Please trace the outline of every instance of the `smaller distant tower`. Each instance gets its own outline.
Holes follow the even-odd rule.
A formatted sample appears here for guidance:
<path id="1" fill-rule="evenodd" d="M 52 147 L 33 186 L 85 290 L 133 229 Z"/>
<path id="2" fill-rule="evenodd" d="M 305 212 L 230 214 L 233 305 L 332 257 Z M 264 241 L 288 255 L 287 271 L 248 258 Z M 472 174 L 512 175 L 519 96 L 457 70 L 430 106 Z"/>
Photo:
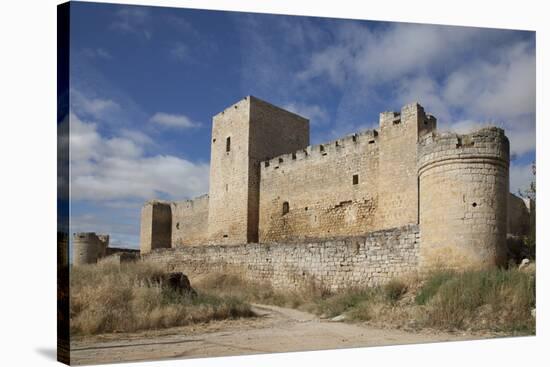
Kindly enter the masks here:
<path id="1" fill-rule="evenodd" d="M 76 266 L 96 263 L 98 259 L 104 256 L 105 250 L 104 244 L 94 232 L 80 232 L 73 235 L 73 265 Z"/>
<path id="2" fill-rule="evenodd" d="M 171 206 L 169 202 L 160 201 L 156 200 L 152 200 L 145 203 L 141 211 L 141 218 L 140 249 L 142 254 L 150 252 L 155 249 L 162 248 L 171 248 L 172 216 Z"/>

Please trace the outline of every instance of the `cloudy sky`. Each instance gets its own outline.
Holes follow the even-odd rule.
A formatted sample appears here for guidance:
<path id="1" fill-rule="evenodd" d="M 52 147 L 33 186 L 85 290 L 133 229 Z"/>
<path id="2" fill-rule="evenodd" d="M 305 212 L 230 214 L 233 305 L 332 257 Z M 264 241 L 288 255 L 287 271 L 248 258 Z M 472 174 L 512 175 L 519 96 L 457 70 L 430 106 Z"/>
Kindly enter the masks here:
<path id="1" fill-rule="evenodd" d="M 399 110 L 402 105 L 417 101 L 438 118 L 439 129 L 463 132 L 490 124 L 505 128 L 512 144 L 511 191 L 526 187 L 531 177 L 530 164 L 535 158 L 535 32 L 283 16 L 72 2 L 71 17 L 71 68 L 70 72 L 71 232 L 90 231 L 111 233 L 112 244 L 128 247 L 139 247 L 139 210 L 144 201 L 153 198 L 182 200 L 208 192 L 209 148 L 212 116 L 247 95 L 253 95 L 310 118 L 312 139 L 314 144 L 367 128 L 376 128 L 379 111 Z"/>

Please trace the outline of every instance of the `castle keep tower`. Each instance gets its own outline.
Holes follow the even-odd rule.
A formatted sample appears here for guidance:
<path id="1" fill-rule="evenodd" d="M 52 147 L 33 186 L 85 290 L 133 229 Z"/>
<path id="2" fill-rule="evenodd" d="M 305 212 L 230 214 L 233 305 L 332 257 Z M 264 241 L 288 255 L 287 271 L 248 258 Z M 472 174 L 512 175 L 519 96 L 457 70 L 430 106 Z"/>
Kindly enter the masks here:
<path id="1" fill-rule="evenodd" d="M 208 239 L 217 243 L 245 243 L 258 241 L 258 224 L 260 171 L 259 162 L 272 157 L 305 148 L 309 145 L 309 120 L 260 100 L 252 96 L 248 96 L 213 117 L 210 169 L 210 183 L 208 221 Z"/>
<path id="2" fill-rule="evenodd" d="M 424 268 L 436 265 L 462 268 L 502 264 L 506 259 L 505 249 L 507 225 L 507 209 L 509 178 L 509 142 L 502 129 L 496 128 L 487 128 L 467 135 L 449 134 L 428 134 L 418 145 L 419 206 L 421 241 L 419 262 Z"/>

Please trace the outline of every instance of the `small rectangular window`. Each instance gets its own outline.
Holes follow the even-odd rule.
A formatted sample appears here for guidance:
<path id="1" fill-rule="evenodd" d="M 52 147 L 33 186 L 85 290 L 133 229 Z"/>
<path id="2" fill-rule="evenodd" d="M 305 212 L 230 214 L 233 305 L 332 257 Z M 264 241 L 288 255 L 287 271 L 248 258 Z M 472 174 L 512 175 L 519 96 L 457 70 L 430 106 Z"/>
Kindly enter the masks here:
<path id="1" fill-rule="evenodd" d="M 289 204 L 288 202 L 284 202 L 283 205 L 282 211 L 282 215 L 284 215 L 288 213 L 289 211 Z"/>
<path id="2" fill-rule="evenodd" d="M 353 174 L 353 181 L 352 179 L 353 185 L 357 185 L 359 181 L 358 176 L 356 173 L 354 176 Z"/>
<path id="3" fill-rule="evenodd" d="M 230 152 L 231 148 L 231 138 L 229 137 L 227 137 L 226 142 L 226 152 Z"/>
<path id="4" fill-rule="evenodd" d="M 264 165 L 265 165 L 266 168 L 270 166 L 270 162 L 269 161 L 265 161 Z"/>

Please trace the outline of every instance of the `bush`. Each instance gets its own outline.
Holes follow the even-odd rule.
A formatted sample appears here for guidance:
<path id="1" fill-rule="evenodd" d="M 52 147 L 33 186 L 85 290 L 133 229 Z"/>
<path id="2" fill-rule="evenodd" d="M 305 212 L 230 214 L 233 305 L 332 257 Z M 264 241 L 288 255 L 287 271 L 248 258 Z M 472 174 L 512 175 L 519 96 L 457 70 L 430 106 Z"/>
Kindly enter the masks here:
<path id="1" fill-rule="evenodd" d="M 437 294 L 433 295 L 427 301 L 427 316 L 425 323 L 429 326 L 447 329 L 482 329 L 489 328 L 496 331 L 519 332 L 534 332 L 535 322 L 531 315 L 531 310 L 535 305 L 535 276 L 513 269 L 509 270 L 497 269 L 492 270 L 472 271 L 458 273 L 442 282 L 427 282 L 431 284 L 439 283 Z"/>
<path id="2" fill-rule="evenodd" d="M 427 278 L 415 298 L 415 302 L 420 305 L 426 304 L 438 291 L 441 285 L 455 276 L 454 272 L 443 270 L 445 271 L 439 271 L 429 274 Z"/>

